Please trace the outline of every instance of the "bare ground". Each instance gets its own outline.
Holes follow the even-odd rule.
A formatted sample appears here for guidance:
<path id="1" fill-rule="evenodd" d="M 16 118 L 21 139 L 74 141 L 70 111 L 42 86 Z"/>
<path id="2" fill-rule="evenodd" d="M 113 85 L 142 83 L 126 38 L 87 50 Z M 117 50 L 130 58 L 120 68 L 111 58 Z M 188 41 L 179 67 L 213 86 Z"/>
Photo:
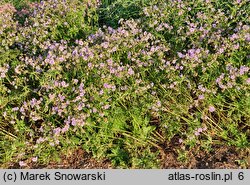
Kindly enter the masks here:
<path id="1" fill-rule="evenodd" d="M 210 153 L 203 151 L 198 152 L 194 150 L 189 153 L 187 162 L 181 162 L 178 160 L 178 156 L 177 152 L 173 149 L 172 150 L 166 149 L 162 156 L 161 161 L 160 168 L 165 169 L 229 169 L 250 168 L 250 152 L 246 150 L 239 152 L 233 147 L 228 147 L 215 145 Z M 47 166 L 42 165 L 38 165 L 30 163 L 28 168 L 39 169 L 43 168 L 50 169 L 109 169 L 113 168 L 110 161 L 106 160 L 98 161 L 89 154 L 81 149 L 77 149 L 72 151 L 70 155 L 61 155 L 61 162 L 50 162 Z M 20 168 L 18 164 L 14 164 L 8 167 L 11 168 L 16 168 L 14 169 Z M 244 161 L 243 165 L 238 161 Z"/>

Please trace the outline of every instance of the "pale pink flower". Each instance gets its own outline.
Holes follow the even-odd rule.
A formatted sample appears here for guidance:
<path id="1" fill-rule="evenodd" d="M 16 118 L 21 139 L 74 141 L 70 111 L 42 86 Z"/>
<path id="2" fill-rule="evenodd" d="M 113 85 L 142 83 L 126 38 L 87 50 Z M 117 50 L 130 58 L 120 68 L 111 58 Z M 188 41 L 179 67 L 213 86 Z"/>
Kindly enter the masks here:
<path id="1" fill-rule="evenodd" d="M 27 166 L 27 164 L 23 161 L 19 161 L 19 166 L 22 167 Z"/>
<path id="2" fill-rule="evenodd" d="M 198 98 L 199 100 L 203 100 L 205 98 L 203 94 L 201 95 L 199 95 Z"/>
<path id="3" fill-rule="evenodd" d="M 134 73 L 133 69 L 131 68 L 128 69 L 128 74 L 131 75 L 135 74 Z"/>
<path id="4" fill-rule="evenodd" d="M 250 82 L 250 78 L 249 77 L 246 81 L 246 82 L 249 86 Z"/>
<path id="5" fill-rule="evenodd" d="M 183 140 L 181 139 L 179 139 L 179 143 L 183 143 Z"/>
<path id="6" fill-rule="evenodd" d="M 207 129 L 207 127 L 205 127 L 201 130 L 206 131 Z"/>
<path id="7" fill-rule="evenodd" d="M 194 132 L 195 136 L 199 136 L 200 134 L 200 132 L 196 131 L 195 130 L 195 134 Z"/>
<path id="8" fill-rule="evenodd" d="M 197 128 L 199 129 L 196 131 L 201 132 L 204 130 L 202 128 Z"/>
<path id="9" fill-rule="evenodd" d="M 209 106 L 209 112 L 214 112 L 216 110 L 214 106 Z"/>
<path id="10" fill-rule="evenodd" d="M 38 158 L 39 157 L 33 157 L 32 160 L 33 162 L 37 162 Z"/>

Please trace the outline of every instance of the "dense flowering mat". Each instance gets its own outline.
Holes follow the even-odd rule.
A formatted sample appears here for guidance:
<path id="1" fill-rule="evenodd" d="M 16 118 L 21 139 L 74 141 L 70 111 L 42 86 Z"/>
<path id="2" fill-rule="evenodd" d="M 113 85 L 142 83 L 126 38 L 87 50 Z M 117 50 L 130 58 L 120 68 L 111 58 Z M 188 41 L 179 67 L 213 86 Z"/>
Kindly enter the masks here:
<path id="1" fill-rule="evenodd" d="M 87 0 L 51 0 L 35 2 L 3 0 L 0 4 L 0 158 L 1 167 L 10 167 L 14 164 L 26 168 L 42 165 L 61 159 L 62 153 L 71 155 L 73 150 L 81 148 L 95 158 L 101 160 L 108 160 L 109 166 L 123 168 L 150 168 L 169 167 L 206 168 L 216 160 L 222 164 L 230 163 L 232 168 L 240 167 L 245 168 L 249 167 L 250 109 L 250 31 L 249 18 L 250 8 L 248 0 L 171 0 L 134 0 Z M 194 159 L 203 165 L 188 165 Z M 168 165 L 174 157 L 177 165 Z M 222 157 L 216 157 L 216 151 L 220 151 Z M 210 166 L 215 168 L 219 165 Z"/>

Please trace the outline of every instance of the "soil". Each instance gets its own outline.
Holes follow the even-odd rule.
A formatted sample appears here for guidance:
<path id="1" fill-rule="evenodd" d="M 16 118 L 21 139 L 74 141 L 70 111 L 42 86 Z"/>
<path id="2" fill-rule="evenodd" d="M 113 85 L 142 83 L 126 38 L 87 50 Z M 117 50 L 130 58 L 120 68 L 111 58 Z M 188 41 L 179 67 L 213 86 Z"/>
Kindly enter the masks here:
<path id="1" fill-rule="evenodd" d="M 218 145 L 214 144 L 211 148 L 211 151 L 209 152 L 200 148 L 197 146 L 188 152 L 187 157 L 188 160 L 181 162 L 178 159 L 178 154 L 177 149 L 181 148 L 178 138 L 174 138 L 171 140 L 170 145 L 165 146 L 163 145 L 162 147 L 164 151 L 163 159 L 161 161 L 161 168 L 168 169 L 234 169 L 245 168 L 250 169 L 250 150 L 248 149 L 241 150 L 235 148 L 237 147 L 222 145 Z"/>
<path id="2" fill-rule="evenodd" d="M 189 158 L 188 162 L 184 163 L 178 160 L 178 154 L 176 151 L 167 149 L 165 150 L 164 157 L 162 157 L 160 168 L 165 169 L 234 169 L 245 168 L 250 169 L 250 156 L 249 152 L 237 152 L 234 147 L 217 146 L 215 145 L 212 152 L 209 153 L 205 152 L 199 152 L 197 155 L 195 150 L 189 153 Z M 76 149 L 78 150 L 73 151 L 71 155 L 66 156 L 66 155 L 61 156 L 61 162 L 50 162 L 47 166 L 37 165 L 31 163 L 28 168 L 35 169 L 39 169 L 43 168 L 50 169 L 109 169 L 113 168 L 110 161 L 106 160 L 98 161 L 89 154 L 81 149 Z M 244 166 L 240 165 L 237 161 L 243 160 L 243 158 L 246 162 Z M 12 166 L 9 168 L 20 168 L 18 164 Z"/>
<path id="3" fill-rule="evenodd" d="M 182 148 L 178 142 L 178 140 L 173 138 L 169 145 L 161 145 L 160 166 L 161 169 L 236 169 L 245 168 L 250 169 L 250 149 L 239 150 L 232 146 L 218 145 L 213 145 L 212 150 L 208 152 L 198 147 L 188 151 L 186 159 L 188 160 L 180 162 L 180 159 L 178 157 L 178 149 Z M 48 169 L 109 169 L 114 168 L 111 163 L 108 159 L 104 159 L 101 161 L 94 159 L 91 154 L 86 152 L 81 148 L 73 150 L 70 154 L 60 156 L 62 162 L 51 162 L 47 165 L 37 165 L 31 162 L 26 168 L 35 169 L 39 169 L 43 168 Z M 16 169 L 20 168 L 19 164 L 15 163 L 8 167 Z"/>
<path id="4" fill-rule="evenodd" d="M 62 155 L 61 158 L 61 162 L 51 162 L 47 165 L 37 165 L 33 163 L 29 163 L 28 166 L 29 169 L 108 169 L 112 168 L 111 163 L 110 161 L 106 160 L 98 161 L 95 159 L 89 154 L 81 149 L 77 149 L 73 151 L 72 151 L 71 155 Z M 20 168 L 19 165 L 20 164 L 15 164 L 9 168 L 15 169 Z"/>
<path id="5" fill-rule="evenodd" d="M 161 165 L 162 168 L 169 169 L 231 169 L 250 168 L 250 156 L 249 152 L 246 151 L 242 152 L 237 152 L 235 148 L 233 147 L 219 146 L 215 145 L 210 153 L 208 153 L 204 151 L 199 151 L 199 153 L 198 154 L 195 150 L 190 152 L 188 156 L 189 160 L 185 163 L 182 163 L 177 160 L 178 156 L 177 152 L 173 151 L 171 151 L 167 152 L 164 160 Z"/>
<path id="6" fill-rule="evenodd" d="M 71 155 L 67 156 L 62 156 L 62 162 L 60 163 L 51 163 L 47 166 L 44 168 L 51 169 L 108 169 L 112 168 L 111 163 L 111 162 L 107 160 L 99 161 L 95 160 L 97 159 L 92 158 L 92 156 L 86 152 L 85 152 L 81 149 L 76 149 Z"/>

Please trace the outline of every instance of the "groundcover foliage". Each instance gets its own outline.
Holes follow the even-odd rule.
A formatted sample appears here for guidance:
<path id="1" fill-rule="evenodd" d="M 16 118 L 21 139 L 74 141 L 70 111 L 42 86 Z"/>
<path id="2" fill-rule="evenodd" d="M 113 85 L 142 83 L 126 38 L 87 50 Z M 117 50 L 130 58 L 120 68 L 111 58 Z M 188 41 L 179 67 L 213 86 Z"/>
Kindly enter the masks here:
<path id="1" fill-rule="evenodd" d="M 235 146 L 237 150 L 249 150 L 250 102 L 250 31 L 249 18 L 250 8 L 247 0 L 214 1 L 210 0 L 180 1 L 168 1 L 158 0 L 154 1 L 110 0 L 72 0 L 22 1 L 6 0 L 0 3 L 0 150 L 0 163 L 2 167 L 7 167 L 13 163 L 18 163 L 22 167 L 27 167 L 32 163 L 45 164 L 59 158 L 60 153 L 81 147 L 98 159 L 109 159 L 116 168 L 159 168 L 165 149 L 173 139 L 177 139 L 176 150 L 179 155 L 178 159 L 184 163 L 188 160 L 189 151 L 193 149 L 211 151 L 214 143 L 224 146 Z"/>

